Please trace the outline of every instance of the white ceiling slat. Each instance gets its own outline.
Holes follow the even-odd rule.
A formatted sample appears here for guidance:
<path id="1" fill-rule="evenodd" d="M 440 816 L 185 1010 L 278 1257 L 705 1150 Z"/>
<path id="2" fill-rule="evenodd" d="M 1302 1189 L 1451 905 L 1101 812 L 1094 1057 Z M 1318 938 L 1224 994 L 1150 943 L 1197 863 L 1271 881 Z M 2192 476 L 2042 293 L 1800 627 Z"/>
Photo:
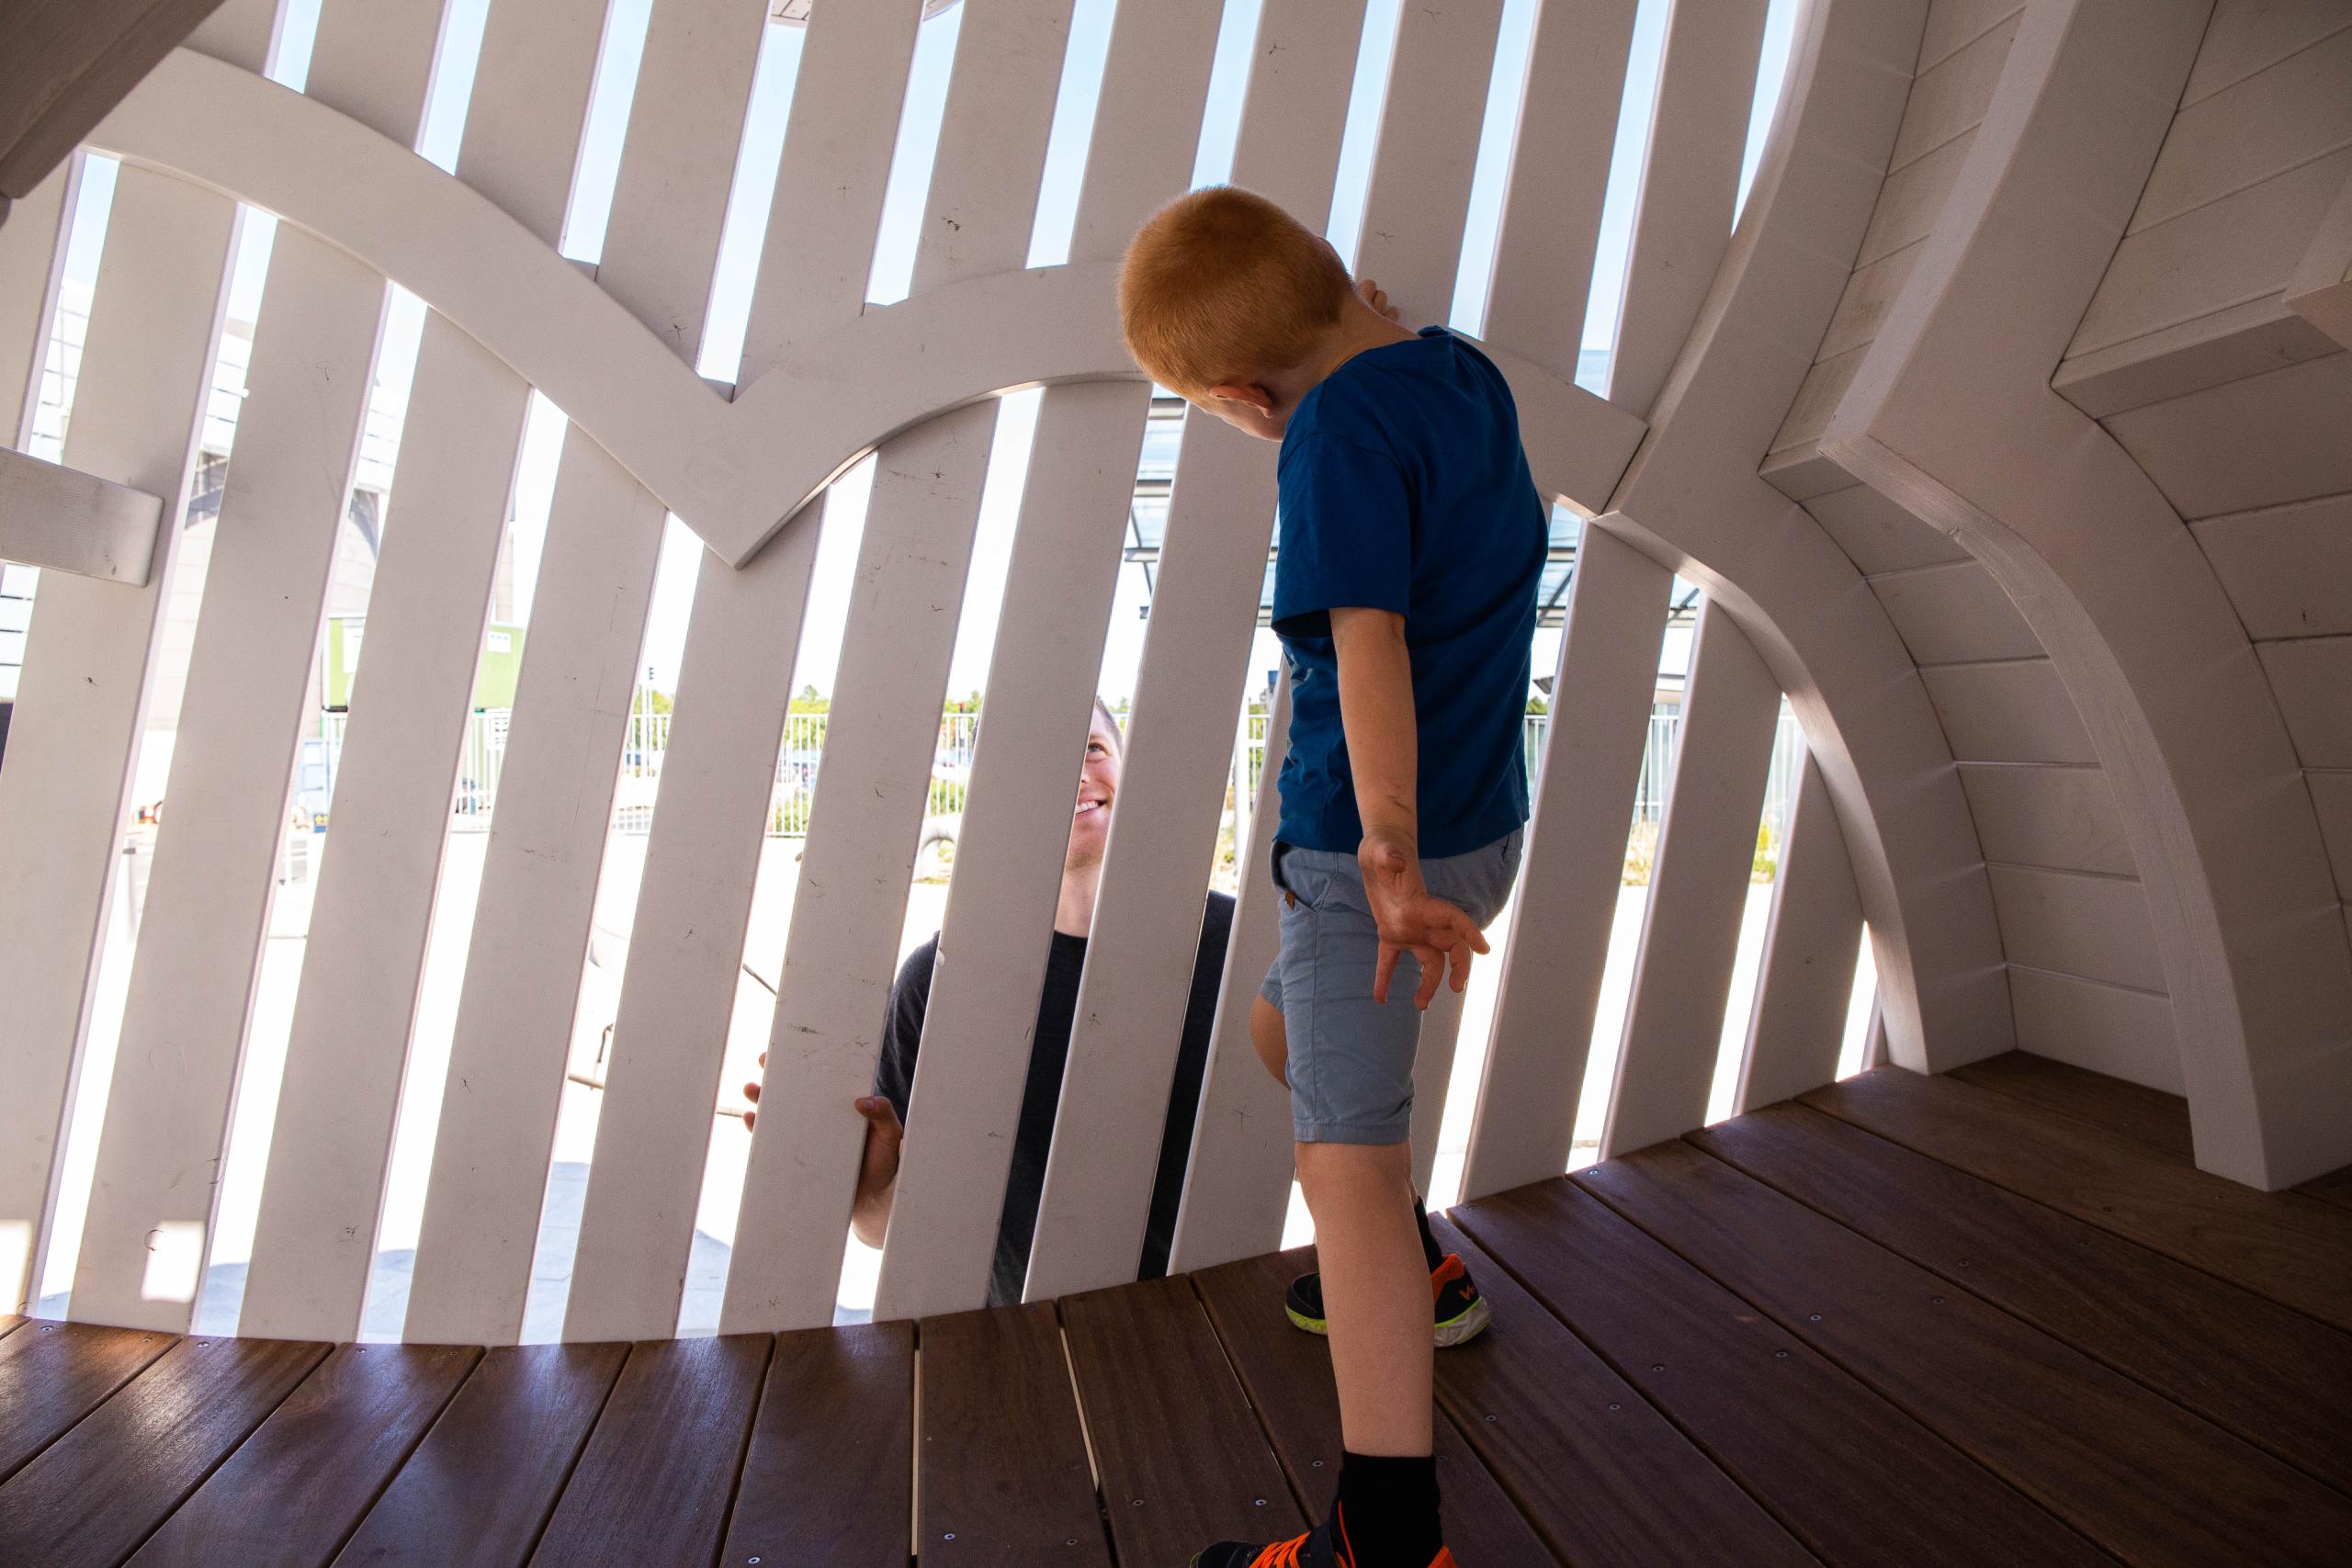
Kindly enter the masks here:
<path id="1" fill-rule="evenodd" d="M 1649 730 L 1672 573 L 1606 530 L 1588 525 L 1583 533 L 1534 801 L 1488 1050 L 1464 1169 L 1463 1196 L 1470 1199 L 1560 1175 L 1567 1165 L 1609 943 L 1622 886 L 1628 829 Z"/>
<path id="2" fill-rule="evenodd" d="M 1987 868 L 2002 928 L 2005 953 L 2011 963 L 2158 993 L 2165 990 L 2165 980 L 2143 886 L 2135 879 L 2035 867 L 1996 865 Z"/>
<path id="3" fill-rule="evenodd" d="M 1742 1056 L 1732 1111 L 1738 1115 L 1835 1080 L 1863 931 L 1863 915 L 1849 852 L 1819 765 L 1806 754 L 1779 866 L 1759 971 L 1758 989 Z"/>
<path id="4" fill-rule="evenodd" d="M 41 889 L 41 897 L 0 900 L 0 982 L 9 998 L 10 1024 L 0 1035 L 0 1222 L 22 1222 L 28 1245 L 19 1258 L 0 1260 L 0 1304 L 16 1311 L 38 1283 L 31 1275 L 68 1107 L 73 1103 L 100 939 L 106 929 L 130 783 L 141 729 L 150 658 L 165 604 L 179 529 L 167 525 L 159 536 L 147 585 L 138 590 L 58 575 L 43 579 L 12 715 L 6 765 L 0 767 L 0 886 Z M 175 521 L 183 508 L 235 231 L 234 205 L 214 193 L 134 167 L 119 172 L 64 456 L 80 469 L 164 494 Z M 49 182 L 51 222 L 42 231 L 39 188 L 0 231 L 0 266 L 13 282 L 23 276 L 6 262 L 16 246 L 49 248 L 65 214 L 62 171 Z"/>
<path id="5" fill-rule="evenodd" d="M 1401 11 L 1388 103 L 1383 116 L 1355 270 L 1379 281 L 1408 327 L 1444 322 L 1453 296 L 1482 122 L 1464 107 L 1484 104 L 1496 53 L 1502 0 L 1416 0 Z"/>
<path id="6" fill-rule="evenodd" d="M 992 400 L 958 410 L 885 443 L 876 457 L 875 479 L 806 848 L 786 943 L 760 1119 L 752 1140 L 721 1318 L 724 1331 L 811 1325 L 831 1321 L 864 1125 L 848 1102 L 869 1090 L 902 924 L 998 407 Z M 1022 266 L 1028 248 L 1070 16 L 1068 0 L 967 0 L 911 280 L 916 293 Z M 812 1170 L 830 1174 L 830 1189 L 810 1181 Z"/>
<path id="7" fill-rule="evenodd" d="M 420 1341 L 512 1343 L 520 1333 L 587 940 L 662 529 L 662 505 L 577 427 L 565 439 L 451 1048 L 447 1079 L 464 1091 L 445 1095 L 411 1288 L 406 1337 Z M 695 0 L 656 6 L 639 76 L 598 278 L 690 363 L 697 342 L 676 335 L 680 317 L 700 325 L 729 191 L 695 161 L 714 162 L 698 139 L 718 125 L 729 148 L 741 123 L 761 11 L 741 0 Z M 589 85 L 575 74 L 540 96 L 541 118 L 508 114 L 469 125 L 458 170 L 531 214 L 534 227 L 559 220 L 558 181 L 569 192 Z M 501 96 L 509 72 L 546 71 L 555 57 L 533 62 L 525 35 L 546 27 L 572 40 L 560 53 L 571 72 L 594 71 L 569 0 L 502 0 L 492 11 L 476 99 Z M 732 117 L 708 106 L 685 113 L 688 100 L 739 90 Z M 642 312 L 672 310 L 668 324 Z"/>
<path id="8" fill-rule="evenodd" d="M 1694 642 L 1673 780 L 1660 831 L 1612 1099 L 1603 1128 L 1600 1153 L 1606 1159 L 1702 1126 L 1716 1064 L 1781 696 L 1779 686 L 1737 624 L 1711 598 L 1702 608 Z"/>
<path id="9" fill-rule="evenodd" d="M 216 1172 L 250 1012 L 305 694 L 317 645 L 330 567 L 349 494 L 389 292 L 384 277 L 319 238 L 287 225 L 274 242 L 264 319 L 255 335 L 236 455 L 224 491 L 167 786 L 175 829 L 158 836 L 141 940 L 134 962 L 72 1303 L 77 1318 L 180 1331 L 188 1326 L 211 1237 Z M 323 16 L 308 78 L 311 94 L 399 144 L 412 145 L 422 119 L 438 30 L 438 7 L 342 7 Z"/>
<path id="10" fill-rule="evenodd" d="M 9 209 L 7 224 L 0 227 L 0 430 L 7 445 L 24 450 L 51 333 L 57 287 L 62 276 L 72 212 L 77 204 L 68 195 L 77 195 L 81 161 L 70 158 Z"/>
<path id="11" fill-rule="evenodd" d="M 1962 761 L 1958 769 L 1985 861 L 2135 876 L 2137 871 L 2110 783 L 2098 766 Z"/>

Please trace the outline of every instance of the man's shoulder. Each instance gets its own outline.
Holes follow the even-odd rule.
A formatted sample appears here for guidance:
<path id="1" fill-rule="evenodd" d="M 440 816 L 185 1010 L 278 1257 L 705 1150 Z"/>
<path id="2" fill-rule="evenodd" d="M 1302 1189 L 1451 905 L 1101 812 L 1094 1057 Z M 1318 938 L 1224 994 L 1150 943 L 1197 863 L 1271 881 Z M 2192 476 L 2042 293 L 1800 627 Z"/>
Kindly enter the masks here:
<path id="1" fill-rule="evenodd" d="M 904 957 L 899 967 L 894 991 L 913 987 L 926 996 L 935 966 L 940 935 L 935 933 L 918 945 Z"/>

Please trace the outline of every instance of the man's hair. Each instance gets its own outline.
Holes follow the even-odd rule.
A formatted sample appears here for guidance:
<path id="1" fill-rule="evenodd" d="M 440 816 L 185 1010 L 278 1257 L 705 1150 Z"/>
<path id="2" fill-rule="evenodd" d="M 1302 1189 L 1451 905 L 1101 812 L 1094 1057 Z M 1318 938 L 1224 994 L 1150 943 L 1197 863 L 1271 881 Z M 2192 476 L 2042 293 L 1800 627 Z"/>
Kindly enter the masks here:
<path id="1" fill-rule="evenodd" d="M 1120 277 L 1119 300 L 1125 341 L 1136 362 L 1160 384 L 1191 400 L 1205 397 L 1211 388 L 1295 366 L 1308 357 L 1319 335 L 1338 322 L 1352 283 L 1333 248 L 1273 202 L 1255 193 L 1228 186 L 1204 187 L 1170 202 L 1145 222 L 1128 247 Z"/>
<path id="2" fill-rule="evenodd" d="M 1094 700 L 1093 708 L 1106 728 L 1117 743 L 1120 750 L 1124 751 L 1124 730 L 1114 712 L 1098 694 Z"/>

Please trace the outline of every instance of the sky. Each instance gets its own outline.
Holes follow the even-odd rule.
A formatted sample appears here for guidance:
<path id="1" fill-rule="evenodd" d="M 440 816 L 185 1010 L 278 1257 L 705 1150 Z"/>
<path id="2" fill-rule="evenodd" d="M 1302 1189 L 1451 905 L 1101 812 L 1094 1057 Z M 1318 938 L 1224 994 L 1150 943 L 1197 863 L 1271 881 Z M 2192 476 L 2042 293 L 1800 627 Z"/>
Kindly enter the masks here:
<path id="1" fill-rule="evenodd" d="M 763 32 L 697 367 L 707 377 L 731 382 L 738 363 L 799 60 L 801 29 L 772 23 Z M 867 297 L 877 304 L 905 297 L 963 9 L 956 5 L 922 23 L 912 64 Z M 1596 364 L 1612 342 L 1669 0 L 1640 0 L 1582 339 Z M 1475 334 L 1480 330 L 1537 0 L 1505 0 L 1450 325 Z M 1075 0 L 1029 256 L 1032 266 L 1066 260 L 1116 0 Z M 958 695 L 983 686 L 1038 398 L 1035 391 L 1003 399 L 948 692 Z M 651 0 L 612 0 L 561 251 L 593 263 L 600 254 Z M 1369 0 L 1328 232 L 1343 255 L 1352 255 L 1359 231 L 1401 0 Z M 794 686 L 830 690 L 871 464 L 841 480 L 828 515 Z M 1229 176 L 1261 0 L 1227 0 L 1193 175 L 1195 186 Z M 445 168 L 454 168 L 489 0 L 449 0 L 419 152 Z M 514 487 L 518 619 L 526 619 L 564 433 L 563 417 L 535 393 Z M 659 689 L 673 690 L 691 607 L 699 543 L 674 517 L 667 528 L 642 660 Z M 1142 570 L 1124 568 L 1104 650 L 1101 689 L 1115 702 L 1131 692 L 1145 630 Z M 1796 0 L 1770 0 L 1756 96 L 1739 188 L 1745 199 L 1791 47 Z M 397 288 L 378 364 L 379 407 L 397 412 L 405 402 L 424 317 L 422 303 Z M 64 272 L 85 285 L 96 275 L 114 175 L 110 161 L 89 159 Z M 255 213 L 247 224 L 230 293 L 232 320 L 261 321 L 274 220 Z M 307 73 L 320 0 L 290 0 L 268 73 L 299 89 Z M 1275 661 L 1271 635 L 1261 631 L 1250 662 L 1253 688 Z M 1555 646 L 1539 637 L 1537 669 L 1550 669 Z M 397 526 L 397 497 L 388 508 L 387 527 Z"/>

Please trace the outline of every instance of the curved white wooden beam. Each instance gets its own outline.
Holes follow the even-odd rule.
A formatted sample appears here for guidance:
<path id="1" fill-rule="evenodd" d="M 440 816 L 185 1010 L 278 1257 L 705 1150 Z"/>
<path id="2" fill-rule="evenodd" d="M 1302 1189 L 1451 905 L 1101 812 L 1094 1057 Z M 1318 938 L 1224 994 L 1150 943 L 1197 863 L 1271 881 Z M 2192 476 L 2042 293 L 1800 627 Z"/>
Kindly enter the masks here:
<path id="1" fill-rule="evenodd" d="M 1942 222 L 1824 434 L 1820 449 L 1850 472 L 1959 540 L 1988 567 L 2052 656 L 2112 784 L 2147 894 L 2176 1015 L 2199 1166 L 2262 1189 L 2290 1185 L 2352 1160 L 2352 964 L 2314 809 L 2278 708 L 2245 632 L 2201 550 L 2152 480 L 2093 420 L 2050 389 L 2051 378 L 2129 220 L 2199 43 L 2201 7 L 2152 8 L 2121 0 L 2042 0 L 2030 7 Z"/>
<path id="2" fill-rule="evenodd" d="M 728 401 L 592 279 L 481 194 L 352 118 L 253 73 L 185 49 L 169 57 L 92 135 L 93 147 L 228 193 L 315 234 L 413 292 L 537 387 L 728 561 L 741 567 L 800 506 L 887 438 L 956 408 L 1006 390 L 1066 382 L 1139 378 L 1117 330 L 1113 262 L 1004 272 L 934 288 L 892 307 L 868 309 L 846 326 L 785 349 L 777 367 Z M 1544 481 L 1581 511 L 1598 510 L 1642 435 L 1642 423 L 1527 362 L 1496 352 L 1517 394 Z"/>
<path id="3" fill-rule="evenodd" d="M 1653 431 L 1600 524 L 1702 586 L 1745 630 L 1792 703 L 1845 829 L 1874 948 L 1894 1059 L 1915 1069 L 1941 1070 L 2010 1048 L 2013 1033 L 1995 911 L 1972 818 L 1945 739 L 1907 649 L 1853 563 L 1811 516 L 1760 479 L 1756 469 L 1804 378 L 1850 270 L 1902 117 L 1926 6 L 1871 0 L 1836 0 L 1815 10 L 1792 56 L 1785 96 L 1731 249 L 1653 413 Z"/>

